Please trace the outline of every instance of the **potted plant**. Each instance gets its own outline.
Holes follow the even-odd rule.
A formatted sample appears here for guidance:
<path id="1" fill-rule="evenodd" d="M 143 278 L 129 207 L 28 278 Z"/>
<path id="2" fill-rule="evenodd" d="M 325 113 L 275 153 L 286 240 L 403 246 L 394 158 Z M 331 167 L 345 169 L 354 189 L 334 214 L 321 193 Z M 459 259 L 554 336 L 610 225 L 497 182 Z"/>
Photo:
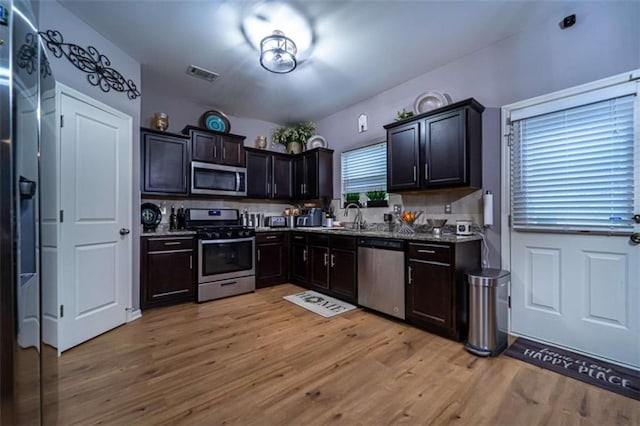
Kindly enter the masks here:
<path id="1" fill-rule="evenodd" d="M 387 195 L 386 191 L 380 190 L 378 191 L 371 191 L 365 193 L 369 200 L 367 202 L 367 207 L 385 207 L 389 205 L 386 199 L 386 195 Z"/>
<path id="2" fill-rule="evenodd" d="M 353 203 L 358 204 L 356 205 L 361 206 L 360 201 L 360 193 L 356 192 L 351 192 L 353 193 L 349 193 L 345 194 L 345 201 L 344 206 L 349 205 L 347 204 Z"/>
<path id="3" fill-rule="evenodd" d="M 273 131 L 272 136 L 272 142 L 283 145 L 285 146 L 288 153 L 293 154 L 301 153 L 303 145 L 306 149 L 306 142 L 315 132 L 316 128 L 314 122 L 309 121 L 296 124 L 292 126 L 279 128 Z"/>

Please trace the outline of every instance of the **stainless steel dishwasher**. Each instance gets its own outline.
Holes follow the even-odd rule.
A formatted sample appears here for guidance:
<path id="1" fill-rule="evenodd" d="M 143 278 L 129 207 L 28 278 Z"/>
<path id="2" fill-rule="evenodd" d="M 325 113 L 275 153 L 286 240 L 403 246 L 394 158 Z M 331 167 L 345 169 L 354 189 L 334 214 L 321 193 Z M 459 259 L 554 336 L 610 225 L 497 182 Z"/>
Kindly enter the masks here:
<path id="1" fill-rule="evenodd" d="M 358 241 L 358 304 L 401 319 L 405 319 L 405 272 L 404 261 L 405 244 L 404 240 L 370 237 L 360 237 Z"/>

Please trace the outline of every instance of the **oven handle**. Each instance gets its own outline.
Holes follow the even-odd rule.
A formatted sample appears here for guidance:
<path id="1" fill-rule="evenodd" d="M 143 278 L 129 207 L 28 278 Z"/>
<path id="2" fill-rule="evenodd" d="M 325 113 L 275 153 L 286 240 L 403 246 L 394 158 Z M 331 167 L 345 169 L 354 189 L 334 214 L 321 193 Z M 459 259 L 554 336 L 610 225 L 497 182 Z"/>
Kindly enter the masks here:
<path id="1" fill-rule="evenodd" d="M 209 240 L 200 240 L 200 244 L 202 245 L 215 244 L 226 243 L 247 242 L 251 242 L 255 240 L 255 237 L 251 237 L 247 238 L 231 239 Z"/>
<path id="2" fill-rule="evenodd" d="M 241 179 L 240 178 L 240 172 L 235 172 L 236 178 L 236 192 L 239 192 L 240 190 Z"/>

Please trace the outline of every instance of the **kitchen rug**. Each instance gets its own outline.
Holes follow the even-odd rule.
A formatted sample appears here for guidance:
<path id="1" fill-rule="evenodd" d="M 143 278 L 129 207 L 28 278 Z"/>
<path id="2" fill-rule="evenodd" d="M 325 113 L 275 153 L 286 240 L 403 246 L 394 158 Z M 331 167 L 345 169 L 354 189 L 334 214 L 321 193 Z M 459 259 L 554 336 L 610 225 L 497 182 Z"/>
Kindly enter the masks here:
<path id="1" fill-rule="evenodd" d="M 317 292 L 308 290 L 297 294 L 289 295 L 282 297 L 286 300 L 324 317 L 331 317 L 354 309 L 357 307 L 342 301 L 322 294 Z"/>
<path id="2" fill-rule="evenodd" d="M 640 401 L 640 371 L 634 370 L 582 355 L 549 345 L 520 338 L 518 338 L 504 353 L 509 356 L 526 362 L 607 390 L 635 399 Z"/>

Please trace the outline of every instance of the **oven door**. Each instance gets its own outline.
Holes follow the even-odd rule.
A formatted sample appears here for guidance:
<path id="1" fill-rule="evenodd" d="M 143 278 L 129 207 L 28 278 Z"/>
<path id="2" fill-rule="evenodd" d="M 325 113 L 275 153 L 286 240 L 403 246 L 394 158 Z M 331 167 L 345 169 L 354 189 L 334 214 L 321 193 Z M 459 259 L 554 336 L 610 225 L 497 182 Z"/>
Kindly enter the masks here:
<path id="1" fill-rule="evenodd" d="M 246 238 L 215 240 L 199 240 L 198 264 L 198 284 L 202 283 L 255 275 L 255 237 Z"/>
<path id="2" fill-rule="evenodd" d="M 221 195 L 229 195 L 246 196 L 247 192 L 246 187 L 246 168 L 219 165 L 200 162 L 191 162 L 191 193 L 196 194 Z"/>

